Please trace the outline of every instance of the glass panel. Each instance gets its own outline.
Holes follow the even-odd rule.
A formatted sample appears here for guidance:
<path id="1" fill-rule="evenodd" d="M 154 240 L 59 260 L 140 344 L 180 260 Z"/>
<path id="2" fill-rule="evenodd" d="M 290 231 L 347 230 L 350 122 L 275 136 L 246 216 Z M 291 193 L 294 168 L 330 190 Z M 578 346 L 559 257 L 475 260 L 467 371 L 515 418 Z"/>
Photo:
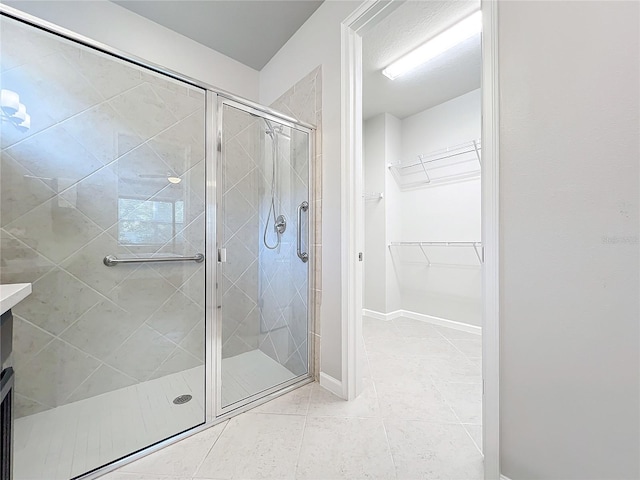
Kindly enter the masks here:
<path id="1" fill-rule="evenodd" d="M 205 147 L 204 92 L 2 16 L 1 31 L 2 104 L 1 151 L 0 283 L 32 282 L 33 294 L 15 308 L 14 368 L 16 372 L 15 479 L 66 479 L 82 474 L 204 422 L 204 264 L 192 262 L 103 265 L 103 257 L 160 257 L 204 253 Z M 174 398 L 189 394 L 192 400 L 176 405 Z M 25 107 L 11 108 L 16 98 Z"/>
<path id="2" fill-rule="evenodd" d="M 297 255 L 297 208 L 304 201 L 308 201 L 309 134 L 257 116 L 225 104 L 222 113 L 221 216 L 219 225 L 222 247 L 226 248 L 226 262 L 221 264 L 222 372 L 222 408 L 227 407 L 260 392 L 308 373 L 308 345 L 307 288 L 308 263 L 303 263 Z M 302 250 L 307 251 L 308 211 L 302 213 Z M 282 219 L 286 225 L 281 234 L 275 227 Z"/>

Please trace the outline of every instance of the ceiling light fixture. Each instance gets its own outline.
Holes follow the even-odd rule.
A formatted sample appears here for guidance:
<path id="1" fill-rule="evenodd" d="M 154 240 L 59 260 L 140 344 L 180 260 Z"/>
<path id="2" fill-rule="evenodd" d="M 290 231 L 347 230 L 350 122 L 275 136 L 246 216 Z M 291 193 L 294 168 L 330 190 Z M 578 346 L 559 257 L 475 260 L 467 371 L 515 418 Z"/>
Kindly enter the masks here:
<path id="1" fill-rule="evenodd" d="M 161 174 L 138 174 L 138 177 L 144 179 L 166 179 L 169 183 L 174 184 L 179 184 L 183 180 L 174 173 L 169 172 L 163 175 Z"/>
<path id="2" fill-rule="evenodd" d="M 0 91 L 0 110 L 2 121 L 8 121 L 20 131 L 25 133 L 30 127 L 30 116 L 26 112 L 26 106 L 20 102 L 19 94 L 10 90 L 2 89 Z"/>
<path id="3" fill-rule="evenodd" d="M 481 11 L 477 11 L 412 51 L 405 55 L 382 70 L 382 74 L 393 80 L 427 62 L 476 34 L 481 32 L 482 28 L 482 22 Z"/>

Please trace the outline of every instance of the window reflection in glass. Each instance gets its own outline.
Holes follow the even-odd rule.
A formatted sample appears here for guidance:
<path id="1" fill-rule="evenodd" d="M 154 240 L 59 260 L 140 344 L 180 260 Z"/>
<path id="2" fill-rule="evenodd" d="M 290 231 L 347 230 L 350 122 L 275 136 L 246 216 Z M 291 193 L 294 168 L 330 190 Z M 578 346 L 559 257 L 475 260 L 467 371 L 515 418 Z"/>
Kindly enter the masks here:
<path id="1" fill-rule="evenodd" d="M 170 241 L 182 227 L 184 222 L 184 201 L 143 200 L 132 198 L 119 198 L 118 203 L 119 228 L 118 235 L 119 243 L 123 245 L 163 245 Z"/>

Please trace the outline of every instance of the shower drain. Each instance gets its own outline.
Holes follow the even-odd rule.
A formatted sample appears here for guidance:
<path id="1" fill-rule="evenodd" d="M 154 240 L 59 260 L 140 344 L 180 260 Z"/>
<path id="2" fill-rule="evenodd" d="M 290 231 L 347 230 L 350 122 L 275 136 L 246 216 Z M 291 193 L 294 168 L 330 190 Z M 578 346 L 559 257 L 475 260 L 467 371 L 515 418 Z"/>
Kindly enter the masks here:
<path id="1" fill-rule="evenodd" d="M 185 395 L 181 395 L 175 398 L 173 401 L 174 404 L 179 405 L 184 404 L 188 402 L 192 399 L 192 396 L 187 394 L 183 394 Z"/>

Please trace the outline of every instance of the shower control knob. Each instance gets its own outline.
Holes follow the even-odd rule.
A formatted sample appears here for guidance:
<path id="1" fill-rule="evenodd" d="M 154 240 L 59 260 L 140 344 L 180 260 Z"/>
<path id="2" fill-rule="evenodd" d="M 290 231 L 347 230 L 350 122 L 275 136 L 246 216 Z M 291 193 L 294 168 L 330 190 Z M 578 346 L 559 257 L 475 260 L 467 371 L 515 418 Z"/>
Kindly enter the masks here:
<path id="1" fill-rule="evenodd" d="M 279 215 L 276 219 L 276 224 L 275 222 L 274 228 L 277 232 L 278 234 L 282 234 L 285 232 L 287 224 L 286 219 L 284 215 Z"/>

